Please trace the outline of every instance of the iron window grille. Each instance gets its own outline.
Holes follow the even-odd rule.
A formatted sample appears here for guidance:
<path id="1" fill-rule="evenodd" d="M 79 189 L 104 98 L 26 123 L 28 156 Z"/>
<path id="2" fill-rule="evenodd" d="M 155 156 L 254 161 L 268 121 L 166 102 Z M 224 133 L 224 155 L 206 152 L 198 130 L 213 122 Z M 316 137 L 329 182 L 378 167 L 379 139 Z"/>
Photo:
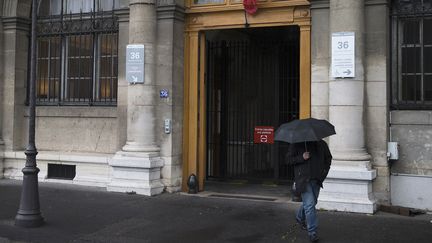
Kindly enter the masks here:
<path id="1" fill-rule="evenodd" d="M 392 109 L 432 109 L 432 0 L 396 0 L 392 1 L 391 16 L 391 34 L 392 38 L 391 59 L 392 57 L 391 73 L 392 81 L 391 85 Z"/>
<path id="2" fill-rule="evenodd" d="M 80 1 L 58 1 L 49 0 L 41 1 L 51 5 L 47 6 L 40 5 L 37 28 L 37 47 L 38 51 L 36 95 L 38 105 L 102 105 L 115 106 L 117 102 L 118 68 L 118 21 L 114 13 L 115 1 L 111 0 L 106 1 L 100 0 L 82 0 L 82 5 L 78 13 L 76 3 Z M 107 11 L 106 6 L 108 1 L 112 2 L 112 8 Z M 50 14 L 45 13 L 49 8 Z"/>

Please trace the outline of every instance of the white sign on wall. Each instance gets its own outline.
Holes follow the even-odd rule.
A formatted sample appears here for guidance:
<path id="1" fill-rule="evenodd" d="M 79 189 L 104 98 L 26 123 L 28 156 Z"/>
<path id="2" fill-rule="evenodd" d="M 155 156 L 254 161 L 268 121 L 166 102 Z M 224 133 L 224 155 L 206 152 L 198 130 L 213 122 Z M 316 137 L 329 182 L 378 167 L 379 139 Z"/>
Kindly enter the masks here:
<path id="1" fill-rule="evenodd" d="M 337 32 L 332 34 L 332 59 L 331 63 L 332 77 L 338 78 L 355 77 L 355 32 Z"/>
<path id="2" fill-rule="evenodd" d="M 144 83 L 144 54 L 145 49 L 144 45 L 140 44 L 129 44 L 131 45 L 127 45 L 126 52 L 126 80 L 130 83 Z"/>

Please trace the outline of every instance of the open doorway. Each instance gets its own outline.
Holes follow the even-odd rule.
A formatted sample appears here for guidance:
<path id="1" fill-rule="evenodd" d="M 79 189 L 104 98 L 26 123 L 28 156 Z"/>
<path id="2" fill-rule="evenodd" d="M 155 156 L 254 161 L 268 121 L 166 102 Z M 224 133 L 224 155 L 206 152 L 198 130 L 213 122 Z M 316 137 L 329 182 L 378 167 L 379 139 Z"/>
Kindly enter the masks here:
<path id="1" fill-rule="evenodd" d="M 258 127 L 277 128 L 280 124 L 299 118 L 300 94 L 300 31 L 298 26 L 287 26 L 283 27 L 234 29 L 206 31 L 206 69 L 205 73 L 206 89 L 206 119 L 207 123 L 206 140 L 206 179 L 244 179 L 250 181 L 270 180 L 275 181 L 291 181 L 293 176 L 292 168 L 284 164 L 284 157 L 287 151 L 287 143 L 266 141 L 262 142 L 254 141 L 254 132 Z"/>

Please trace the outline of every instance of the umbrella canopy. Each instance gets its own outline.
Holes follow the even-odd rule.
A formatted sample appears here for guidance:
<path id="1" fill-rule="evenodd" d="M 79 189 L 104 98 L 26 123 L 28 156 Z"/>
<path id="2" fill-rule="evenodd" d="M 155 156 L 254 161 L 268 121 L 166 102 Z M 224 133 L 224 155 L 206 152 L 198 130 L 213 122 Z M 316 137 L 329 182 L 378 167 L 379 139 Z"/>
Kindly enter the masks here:
<path id="1" fill-rule="evenodd" d="M 311 141 L 318 141 L 323 138 L 327 137 L 336 133 L 333 125 L 327 121 L 313 118 L 307 118 L 309 119 L 294 120 L 290 122 L 282 124 L 275 132 L 275 140 L 280 141 L 291 143 L 295 143 Z"/>

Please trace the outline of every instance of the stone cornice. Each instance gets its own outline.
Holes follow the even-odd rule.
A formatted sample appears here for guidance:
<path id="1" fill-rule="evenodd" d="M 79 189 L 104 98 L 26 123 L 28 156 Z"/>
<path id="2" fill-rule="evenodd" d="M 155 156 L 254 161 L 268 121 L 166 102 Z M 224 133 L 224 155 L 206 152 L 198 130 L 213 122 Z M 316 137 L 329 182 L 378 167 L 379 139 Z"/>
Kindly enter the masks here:
<path id="1" fill-rule="evenodd" d="M 138 4 L 142 4 L 155 5 L 156 0 L 130 0 L 129 6 Z"/>
<path id="2" fill-rule="evenodd" d="M 121 22 L 127 22 L 129 21 L 129 17 L 130 13 L 129 8 L 127 8 L 123 9 L 115 10 L 114 14 L 118 17 L 118 21 Z"/>
<path id="3" fill-rule="evenodd" d="M 322 9 L 329 8 L 329 4 L 330 0 L 311 0 L 311 9 Z M 366 0 L 365 2 L 365 6 L 376 5 L 385 5 L 389 4 L 389 0 Z"/>
<path id="4" fill-rule="evenodd" d="M 159 0 L 157 6 L 157 18 L 160 19 L 174 19 L 179 21 L 184 22 L 185 12 L 185 11 L 184 7 L 177 5 L 174 0 Z"/>
<path id="5" fill-rule="evenodd" d="M 174 0 L 157 0 L 157 6 L 167 6 L 176 5 L 176 1 Z"/>
<path id="6" fill-rule="evenodd" d="M 18 17 L 3 17 L 1 18 L 3 25 L 3 30 L 5 31 L 10 30 L 14 30 L 29 31 L 30 29 L 31 22 L 30 19 L 26 18 Z"/>
<path id="7" fill-rule="evenodd" d="M 389 1 L 387 0 L 366 0 L 365 3 L 366 6 L 373 5 L 385 5 L 389 4 Z"/>
<path id="8" fill-rule="evenodd" d="M 311 2 L 311 7 L 309 8 L 314 9 L 322 9 L 329 8 L 329 0 L 311 0 L 313 1 L 309 1 Z"/>

